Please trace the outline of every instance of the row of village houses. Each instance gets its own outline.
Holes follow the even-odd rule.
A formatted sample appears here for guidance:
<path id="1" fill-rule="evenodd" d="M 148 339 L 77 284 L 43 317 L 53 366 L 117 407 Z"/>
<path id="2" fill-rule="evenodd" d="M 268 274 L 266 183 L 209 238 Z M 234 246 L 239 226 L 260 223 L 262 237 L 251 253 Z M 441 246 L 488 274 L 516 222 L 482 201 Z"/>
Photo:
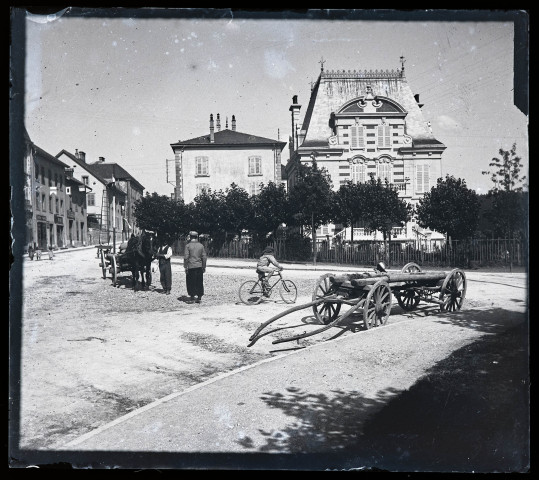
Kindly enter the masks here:
<path id="1" fill-rule="evenodd" d="M 404 74 L 404 59 L 400 58 L 403 66 L 398 70 L 378 71 L 325 71 L 323 64 L 316 82 L 312 85 L 310 98 L 302 118 L 300 114 L 302 106 L 294 95 L 289 110 L 291 114 L 291 130 L 288 142 L 248 134 L 237 130 L 235 116 L 221 128 L 221 116 L 210 114 L 209 133 L 198 137 L 169 144 L 174 152 L 175 177 L 173 197 L 189 203 L 203 190 L 224 190 L 234 183 L 253 195 L 259 192 L 260 184 L 284 182 L 288 189 L 293 188 L 298 164 L 315 162 L 329 172 L 335 190 L 348 181 L 365 182 L 372 176 L 388 181 L 399 190 L 399 196 L 413 205 L 417 203 L 441 175 L 441 158 L 446 147 L 433 136 L 430 124 L 423 117 L 418 94 L 413 94 Z M 27 219 L 27 243 L 42 247 L 64 248 L 110 242 L 112 233 L 117 240 L 124 240 L 132 233 L 138 233 L 133 213 L 134 203 L 144 195 L 144 186 L 117 163 L 105 161 L 104 157 L 91 161 L 86 159 L 83 151 L 70 152 L 62 150 L 54 156 L 42 150 L 26 136 L 27 146 L 25 159 Z M 338 225 L 325 225 L 317 233 L 318 239 L 338 239 L 371 240 L 373 235 L 360 228 L 345 229 Z M 395 227 L 393 237 L 398 241 L 432 240 L 442 242 L 442 234 L 419 228 L 412 220 L 404 227 Z M 284 167 L 281 160 L 282 151 L 288 143 L 289 159 Z"/>
<path id="2" fill-rule="evenodd" d="M 117 163 L 106 162 L 103 156 L 96 161 L 87 162 L 84 152 L 76 150 L 74 153 L 63 150 L 54 156 L 32 142 L 25 131 L 25 154 L 24 163 L 25 181 L 26 249 L 30 246 L 44 250 L 50 247 L 54 249 L 74 247 L 113 242 L 112 234 L 118 242 L 127 239 L 131 233 L 138 233 L 134 216 L 134 203 L 144 195 L 144 187 Z"/>

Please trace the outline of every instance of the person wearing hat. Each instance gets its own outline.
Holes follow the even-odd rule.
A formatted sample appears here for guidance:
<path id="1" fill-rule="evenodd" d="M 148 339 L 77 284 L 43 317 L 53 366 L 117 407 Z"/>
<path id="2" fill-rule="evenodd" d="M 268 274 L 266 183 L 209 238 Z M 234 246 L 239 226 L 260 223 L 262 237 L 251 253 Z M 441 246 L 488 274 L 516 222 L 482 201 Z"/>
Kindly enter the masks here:
<path id="1" fill-rule="evenodd" d="M 187 292 L 190 298 L 189 303 L 200 303 L 204 293 L 203 274 L 205 273 L 207 256 L 204 246 L 198 241 L 198 233 L 195 231 L 190 231 L 189 236 L 190 240 L 186 244 L 184 254 L 184 267 L 186 275 L 186 282 Z"/>
<path id="2" fill-rule="evenodd" d="M 164 294 L 170 295 L 171 291 L 172 281 L 171 258 L 173 254 L 170 241 L 164 239 L 161 244 L 157 251 L 156 256 L 158 260 L 159 264 L 160 278 L 160 282 L 163 289 Z"/>
<path id="3" fill-rule="evenodd" d="M 274 247 L 267 246 L 263 251 L 261 256 L 258 261 L 256 270 L 266 287 L 269 286 L 267 278 L 271 276 L 275 271 L 279 270 L 283 270 L 283 268 L 274 257 Z"/>

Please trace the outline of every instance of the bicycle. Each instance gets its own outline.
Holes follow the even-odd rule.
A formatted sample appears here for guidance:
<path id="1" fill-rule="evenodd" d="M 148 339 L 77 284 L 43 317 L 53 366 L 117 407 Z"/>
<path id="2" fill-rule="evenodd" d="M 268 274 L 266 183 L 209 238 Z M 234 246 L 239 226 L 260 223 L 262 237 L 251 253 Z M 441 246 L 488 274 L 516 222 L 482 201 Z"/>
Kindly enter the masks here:
<path id="1" fill-rule="evenodd" d="M 267 278 L 268 282 L 267 286 L 263 280 L 263 277 L 259 277 L 258 281 L 248 280 L 241 284 L 238 291 L 240 300 L 247 305 L 252 305 L 259 304 L 263 298 L 270 298 L 275 289 L 278 289 L 280 296 L 285 303 L 295 303 L 297 296 L 297 288 L 293 281 L 283 279 L 280 271 L 275 271 Z M 269 279 L 273 276 L 277 276 L 279 277 L 271 286 L 269 283 Z"/>

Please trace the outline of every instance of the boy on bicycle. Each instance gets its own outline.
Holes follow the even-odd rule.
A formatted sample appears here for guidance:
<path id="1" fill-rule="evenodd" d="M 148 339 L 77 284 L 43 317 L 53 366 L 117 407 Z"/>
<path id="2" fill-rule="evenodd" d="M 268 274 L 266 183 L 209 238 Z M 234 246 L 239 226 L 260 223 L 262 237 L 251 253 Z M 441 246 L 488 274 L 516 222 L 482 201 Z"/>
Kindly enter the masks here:
<path id="1" fill-rule="evenodd" d="M 270 287 L 267 278 L 268 278 L 276 271 L 283 270 L 283 268 L 274 257 L 274 248 L 267 246 L 263 251 L 261 256 L 258 261 L 256 270 L 263 282 L 266 287 Z"/>

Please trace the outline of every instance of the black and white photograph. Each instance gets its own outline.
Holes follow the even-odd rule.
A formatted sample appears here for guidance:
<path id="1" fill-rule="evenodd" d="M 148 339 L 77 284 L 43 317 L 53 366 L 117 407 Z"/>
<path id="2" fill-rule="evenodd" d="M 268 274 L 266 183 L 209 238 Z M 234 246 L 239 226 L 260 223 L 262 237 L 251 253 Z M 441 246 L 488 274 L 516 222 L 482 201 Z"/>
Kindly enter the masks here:
<path id="1" fill-rule="evenodd" d="M 529 10 L 266 9 L 133 7 L 10 7 L 9 186 L 10 197 L 8 463 L 10 469 L 257 471 L 350 471 L 404 473 L 530 473 L 529 181 Z"/>

